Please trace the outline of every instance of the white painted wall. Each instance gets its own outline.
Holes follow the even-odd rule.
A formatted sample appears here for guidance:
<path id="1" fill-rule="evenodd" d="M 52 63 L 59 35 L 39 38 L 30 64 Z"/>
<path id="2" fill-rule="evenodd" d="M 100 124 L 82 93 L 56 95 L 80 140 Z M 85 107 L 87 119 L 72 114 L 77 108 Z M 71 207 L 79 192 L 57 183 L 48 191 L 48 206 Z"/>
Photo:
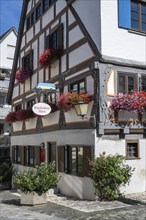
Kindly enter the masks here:
<path id="1" fill-rule="evenodd" d="M 88 0 L 82 1 L 84 0 L 78 0 L 73 3 L 73 6 L 87 30 L 90 35 L 100 51 L 101 49 L 101 41 L 100 30 L 101 32 L 100 24 L 100 1 L 98 0 Z M 71 21 L 71 14 L 70 16 L 70 23 Z M 101 1 L 101 2 L 105 2 L 106 1 Z"/>
<path id="2" fill-rule="evenodd" d="M 14 32 L 13 30 L 2 40 L 4 41 L 0 42 L 0 68 L 12 69 L 12 67 L 14 55 L 16 44 L 17 37 Z"/>
<path id="3" fill-rule="evenodd" d="M 128 30 L 120 28 L 118 28 L 118 7 L 117 2 L 119 2 L 115 0 L 115 1 L 110 0 L 108 1 L 101 1 L 101 40 L 102 38 L 101 45 L 101 51 L 104 56 L 112 57 L 120 59 L 126 59 L 130 61 L 128 62 L 132 61 L 136 63 L 146 64 L 146 36 L 144 36 L 129 32 Z"/>
<path id="4" fill-rule="evenodd" d="M 145 163 L 146 147 L 146 139 L 140 139 L 139 142 L 140 155 L 140 159 L 128 160 L 126 160 L 126 163 L 134 168 L 135 168 L 135 170 L 131 179 L 130 184 L 125 187 L 121 187 L 121 192 L 125 192 L 127 194 L 132 193 L 136 193 L 145 192 L 146 188 L 146 167 Z M 99 138 L 96 139 L 95 155 L 98 156 L 104 152 L 106 152 L 106 155 L 110 155 L 109 154 L 113 155 L 117 154 L 117 153 L 121 155 L 126 156 L 126 149 L 125 140 L 103 140 Z"/>

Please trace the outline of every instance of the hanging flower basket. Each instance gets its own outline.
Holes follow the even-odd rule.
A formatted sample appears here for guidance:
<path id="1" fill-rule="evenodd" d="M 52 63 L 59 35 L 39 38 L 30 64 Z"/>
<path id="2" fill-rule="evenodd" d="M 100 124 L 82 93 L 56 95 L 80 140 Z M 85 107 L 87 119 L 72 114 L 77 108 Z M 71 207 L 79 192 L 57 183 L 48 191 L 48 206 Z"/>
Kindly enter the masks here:
<path id="1" fill-rule="evenodd" d="M 25 81 L 27 79 L 31 77 L 33 72 L 31 71 L 33 70 L 26 70 L 22 69 L 24 70 L 19 70 L 16 72 L 16 76 L 15 77 L 19 83 L 23 84 Z"/>
<path id="2" fill-rule="evenodd" d="M 64 109 L 66 111 L 71 110 L 69 109 L 74 108 L 75 105 L 81 103 L 89 103 L 91 100 L 91 95 L 90 95 L 83 90 L 82 90 L 78 93 L 74 91 L 71 92 L 66 94 L 63 94 L 60 96 L 57 104 L 59 109 Z"/>
<path id="3" fill-rule="evenodd" d="M 58 49 L 57 50 L 55 49 L 48 49 L 44 51 L 40 56 L 38 61 L 40 68 L 45 68 L 49 66 L 54 60 L 60 58 L 60 57 L 62 54 L 62 50 Z"/>

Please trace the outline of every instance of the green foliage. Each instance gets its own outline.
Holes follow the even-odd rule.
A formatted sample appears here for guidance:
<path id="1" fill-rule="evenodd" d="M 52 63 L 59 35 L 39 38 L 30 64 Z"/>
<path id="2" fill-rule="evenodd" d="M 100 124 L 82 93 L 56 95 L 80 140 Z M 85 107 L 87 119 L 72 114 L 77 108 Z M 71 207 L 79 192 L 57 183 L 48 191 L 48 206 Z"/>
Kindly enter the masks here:
<path id="1" fill-rule="evenodd" d="M 11 181 L 13 173 L 13 167 L 11 163 L 12 162 L 4 162 L 0 164 L 0 182 Z"/>
<path id="2" fill-rule="evenodd" d="M 34 169 L 30 168 L 28 171 L 18 172 L 14 177 L 14 183 L 21 191 L 26 193 L 29 192 L 35 192 L 39 194 L 40 195 L 47 192 L 50 188 L 55 187 L 58 181 L 59 180 L 58 175 L 55 170 L 55 162 L 51 162 L 50 164 L 42 164 L 36 167 L 36 169 Z"/>
<path id="3" fill-rule="evenodd" d="M 134 170 L 130 166 L 125 164 L 125 160 L 123 156 L 117 154 L 113 156 L 111 155 L 105 156 L 105 152 L 102 156 L 101 154 L 94 160 L 96 161 L 91 162 L 90 166 L 91 170 L 91 175 L 96 191 L 97 196 L 98 194 L 99 200 L 113 200 L 118 199 L 121 195 L 119 188 L 120 186 L 124 186 L 129 183 Z"/>

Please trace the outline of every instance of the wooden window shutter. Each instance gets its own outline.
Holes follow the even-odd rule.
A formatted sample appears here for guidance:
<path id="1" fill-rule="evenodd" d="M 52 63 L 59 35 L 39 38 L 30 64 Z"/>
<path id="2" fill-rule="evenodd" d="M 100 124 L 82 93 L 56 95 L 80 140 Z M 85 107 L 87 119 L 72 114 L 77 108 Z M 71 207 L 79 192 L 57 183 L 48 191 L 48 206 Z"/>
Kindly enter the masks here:
<path id="1" fill-rule="evenodd" d="M 125 0 L 127 1 L 122 0 L 118 0 L 118 26 L 121 28 L 130 29 L 131 27 L 131 0 Z"/>
<path id="2" fill-rule="evenodd" d="M 50 35 L 48 35 L 47 37 L 46 35 L 45 42 L 45 49 L 48 49 L 50 46 Z"/>
<path id="3" fill-rule="evenodd" d="M 40 163 L 40 158 L 41 160 L 40 155 L 40 150 L 41 150 L 40 146 L 36 146 L 35 149 L 36 161 L 36 165 L 39 165 Z"/>
<path id="4" fill-rule="evenodd" d="M 14 159 L 15 155 L 15 146 L 12 146 L 11 151 L 11 159 L 13 164 L 15 161 L 15 157 Z"/>
<path id="5" fill-rule="evenodd" d="M 20 152 L 20 161 L 21 165 L 24 165 L 24 156 L 25 158 L 24 150 L 24 146 L 19 146 Z"/>
<path id="6" fill-rule="evenodd" d="M 29 70 L 33 70 L 33 50 L 31 50 L 29 54 Z"/>
<path id="7" fill-rule="evenodd" d="M 57 38 L 58 42 L 57 41 L 58 45 L 57 44 L 58 50 L 59 48 L 62 52 L 63 48 L 63 24 L 61 24 L 58 28 L 57 34 Z"/>
<path id="8" fill-rule="evenodd" d="M 83 168 L 84 168 L 83 172 L 84 176 L 89 176 L 90 172 L 90 168 L 89 164 L 93 157 L 92 156 L 92 151 L 91 146 L 84 146 L 83 149 Z"/>
<path id="9" fill-rule="evenodd" d="M 64 172 L 64 146 L 59 146 L 57 147 L 58 151 L 58 171 L 60 172 Z"/>

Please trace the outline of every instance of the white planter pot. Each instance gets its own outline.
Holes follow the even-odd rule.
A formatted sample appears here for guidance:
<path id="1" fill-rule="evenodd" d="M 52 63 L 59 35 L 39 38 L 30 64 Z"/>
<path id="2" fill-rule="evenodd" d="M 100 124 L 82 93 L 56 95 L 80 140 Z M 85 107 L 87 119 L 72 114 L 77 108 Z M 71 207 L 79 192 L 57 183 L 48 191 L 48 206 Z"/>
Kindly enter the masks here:
<path id="1" fill-rule="evenodd" d="M 21 199 L 20 201 L 21 205 L 36 205 L 43 204 L 47 203 L 47 195 L 46 193 L 41 195 L 38 195 L 36 192 L 26 193 L 21 192 Z"/>
<path id="2" fill-rule="evenodd" d="M 13 125 L 13 130 L 14 132 L 18 131 L 22 131 L 23 122 L 21 121 L 16 121 L 18 122 L 13 122 L 12 127 Z"/>
<path id="3" fill-rule="evenodd" d="M 51 113 L 50 114 L 43 117 L 42 119 L 43 127 L 45 127 L 53 125 L 60 123 L 59 122 L 60 111 L 55 111 L 57 112 Z"/>
<path id="4" fill-rule="evenodd" d="M 35 129 L 37 124 L 37 117 L 33 118 L 30 119 L 25 121 L 25 124 L 26 130 Z"/>

